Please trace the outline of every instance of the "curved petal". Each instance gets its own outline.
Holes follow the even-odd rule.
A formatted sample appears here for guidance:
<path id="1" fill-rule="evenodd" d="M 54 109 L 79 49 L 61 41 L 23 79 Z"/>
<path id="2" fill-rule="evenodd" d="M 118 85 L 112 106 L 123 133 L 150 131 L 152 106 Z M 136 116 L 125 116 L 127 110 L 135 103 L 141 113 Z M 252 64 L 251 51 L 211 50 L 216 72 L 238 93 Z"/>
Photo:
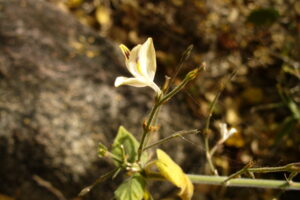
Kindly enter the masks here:
<path id="1" fill-rule="evenodd" d="M 121 76 L 119 77 L 117 77 L 114 84 L 116 88 L 122 85 L 128 85 L 136 87 L 144 87 L 148 86 L 152 88 L 157 94 L 160 94 L 161 92 L 160 88 L 153 82 L 144 79 L 136 78 L 129 78 Z"/>
<path id="2" fill-rule="evenodd" d="M 154 90 L 155 90 L 156 93 L 159 94 L 161 93 L 161 89 L 152 81 L 148 83 L 148 86 L 152 88 Z"/>
<path id="3" fill-rule="evenodd" d="M 123 44 L 119 45 L 119 46 L 122 52 L 125 57 L 126 60 L 128 60 L 130 55 L 130 50 L 124 45 Z"/>
<path id="4" fill-rule="evenodd" d="M 180 166 L 171 159 L 168 154 L 167 154 L 163 151 L 157 148 L 156 152 L 158 160 L 155 163 L 161 175 L 167 180 L 174 184 L 176 186 L 180 188 L 180 190 L 178 194 L 181 198 L 183 200 L 190 200 L 192 199 L 194 187 L 190 180 L 187 176 L 183 171 Z"/>
<path id="5" fill-rule="evenodd" d="M 129 58 L 126 63 L 126 65 L 130 73 L 135 77 L 139 77 L 144 76 L 142 71 L 140 69 L 138 65 L 139 58 L 139 54 L 140 48 L 143 46 L 139 44 L 139 45 L 136 46 L 131 50 Z"/>
<path id="6" fill-rule="evenodd" d="M 152 38 L 148 38 L 147 40 L 142 46 L 139 51 L 139 61 L 141 70 L 143 75 L 149 79 L 149 80 L 153 81 L 154 79 L 155 74 L 156 70 L 156 56 Z"/>
<path id="7" fill-rule="evenodd" d="M 130 78 L 119 76 L 121 77 L 117 77 L 114 84 L 116 88 L 117 87 L 118 87 L 122 85 L 128 85 L 136 87 L 142 87 L 149 86 L 149 84 L 143 80 L 136 78 Z"/>

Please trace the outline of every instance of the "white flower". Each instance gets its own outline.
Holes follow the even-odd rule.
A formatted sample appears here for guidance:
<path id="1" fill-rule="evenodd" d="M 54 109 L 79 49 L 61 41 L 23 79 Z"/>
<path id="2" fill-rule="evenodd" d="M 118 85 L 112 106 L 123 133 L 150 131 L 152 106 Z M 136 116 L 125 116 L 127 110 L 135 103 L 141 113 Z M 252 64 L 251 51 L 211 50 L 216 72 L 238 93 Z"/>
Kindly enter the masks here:
<path id="1" fill-rule="evenodd" d="M 160 88 L 154 83 L 154 78 L 156 70 L 156 56 L 152 38 L 148 38 L 144 44 L 140 44 L 134 47 L 131 51 L 124 45 L 119 45 L 125 57 L 126 66 L 129 71 L 133 76 L 132 78 L 125 77 L 121 76 L 116 78 L 115 83 L 115 87 L 122 85 L 128 85 L 136 87 L 144 87 L 148 86 L 155 90 L 156 94 L 160 94 L 161 92 Z"/>
<path id="2" fill-rule="evenodd" d="M 225 123 L 220 123 L 219 125 L 221 136 L 222 137 L 221 140 L 222 144 L 224 142 L 230 137 L 238 131 L 234 128 L 230 128 L 228 131 L 227 124 Z"/>

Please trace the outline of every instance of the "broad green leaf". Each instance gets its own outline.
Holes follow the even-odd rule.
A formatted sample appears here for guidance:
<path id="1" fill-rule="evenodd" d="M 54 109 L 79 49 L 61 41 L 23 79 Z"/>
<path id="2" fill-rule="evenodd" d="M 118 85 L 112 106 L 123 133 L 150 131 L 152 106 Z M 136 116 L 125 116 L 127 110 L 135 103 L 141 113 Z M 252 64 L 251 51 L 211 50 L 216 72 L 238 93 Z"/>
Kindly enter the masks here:
<path id="1" fill-rule="evenodd" d="M 140 174 L 136 174 L 132 176 L 120 185 L 116 191 L 115 192 L 114 191 L 116 200 L 139 200 L 143 199 L 144 196 L 146 183 L 144 178 Z"/>
<path id="2" fill-rule="evenodd" d="M 156 165 L 159 170 L 161 175 L 166 179 L 172 183 L 179 188 L 180 188 L 180 193 L 179 191 L 178 195 L 182 200 L 189 200 L 192 198 L 193 194 L 193 189 L 194 191 L 193 185 L 190 180 L 183 171 L 180 166 L 179 166 L 163 151 L 159 149 L 156 150 L 158 160 L 156 161 Z"/>
<path id="3" fill-rule="evenodd" d="M 122 126 L 120 126 L 116 137 L 114 140 L 112 147 L 112 152 L 119 160 L 123 160 L 123 151 L 121 147 L 122 144 L 124 148 L 124 153 L 125 153 L 127 157 L 127 161 L 132 163 L 133 162 L 134 162 L 137 156 L 137 151 L 139 144 L 135 137 Z"/>
<path id="4" fill-rule="evenodd" d="M 112 153 L 120 160 L 124 160 L 124 156 L 123 154 L 124 152 L 127 159 L 128 162 L 132 163 L 136 161 L 138 159 L 137 158 L 139 143 L 133 135 L 129 132 L 122 126 L 120 126 L 116 137 L 114 140 L 112 147 Z M 147 158 L 147 155 L 144 153 L 142 157 L 142 162 L 145 162 Z M 123 164 L 117 161 L 116 160 L 116 164 L 117 166 L 121 164 Z M 123 150 L 122 151 L 121 145 L 123 146 Z"/>

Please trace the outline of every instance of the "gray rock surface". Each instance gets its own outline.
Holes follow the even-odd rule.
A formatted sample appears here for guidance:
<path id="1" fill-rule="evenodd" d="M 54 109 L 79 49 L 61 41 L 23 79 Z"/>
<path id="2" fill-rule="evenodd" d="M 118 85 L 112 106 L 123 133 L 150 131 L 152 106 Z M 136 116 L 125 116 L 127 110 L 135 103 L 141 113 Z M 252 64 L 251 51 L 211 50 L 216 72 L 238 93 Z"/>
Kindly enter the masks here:
<path id="1" fill-rule="evenodd" d="M 43 0 L 0 0 L 0 166 L 0 193 L 20 199 L 40 200 L 51 199 L 63 199 L 33 178 L 37 176 L 59 190 L 68 199 L 73 199 L 84 186 L 91 183 L 101 174 L 111 169 L 111 164 L 102 160 L 97 157 L 97 145 L 100 141 L 107 145 L 111 144 L 118 128 L 122 124 L 129 130 L 138 136 L 141 131 L 141 124 L 153 102 L 153 92 L 149 89 L 142 89 L 126 87 L 114 88 L 113 83 L 116 76 L 121 75 L 126 75 L 122 57 L 115 44 L 101 37 L 97 33 L 81 24 L 71 15 L 60 10 L 53 5 Z M 161 121 L 160 138 L 178 130 L 196 127 L 183 102 L 177 99 L 165 106 L 161 114 Z M 117 185 L 111 181 L 96 188 L 85 199 L 109 199 Z M 181 142 L 166 147 L 172 150 L 172 155 L 179 161 L 184 161 L 185 157 L 183 152 L 193 148 Z"/>

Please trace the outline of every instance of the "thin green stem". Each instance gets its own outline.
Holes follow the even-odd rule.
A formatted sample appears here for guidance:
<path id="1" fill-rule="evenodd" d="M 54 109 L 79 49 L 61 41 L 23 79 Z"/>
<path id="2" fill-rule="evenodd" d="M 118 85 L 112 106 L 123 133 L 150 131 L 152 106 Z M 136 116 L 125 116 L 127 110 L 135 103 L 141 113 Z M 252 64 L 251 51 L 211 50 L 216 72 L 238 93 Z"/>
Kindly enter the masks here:
<path id="1" fill-rule="evenodd" d="M 253 178 L 254 176 L 255 175 L 251 172 L 247 171 L 253 164 L 252 160 L 251 162 L 250 162 L 246 165 L 240 170 L 230 175 L 224 182 L 224 184 L 230 180 L 236 178 L 242 174 L 247 173 L 251 175 Z"/>
<path id="2" fill-rule="evenodd" d="M 149 117 L 146 123 L 143 128 L 143 133 L 142 137 L 138 150 L 138 161 L 140 161 L 142 153 L 144 150 L 145 143 L 146 137 L 150 131 L 150 127 L 155 115 L 158 110 L 159 106 L 160 106 L 159 103 L 156 103 L 152 109 L 150 113 Z"/>
<path id="3" fill-rule="evenodd" d="M 170 85 L 169 83 L 170 86 L 174 84 L 175 80 L 181 69 L 183 65 L 183 64 L 189 57 L 193 48 L 193 47 L 192 43 L 191 45 L 189 45 L 185 51 L 183 53 L 180 59 L 179 65 L 173 76 L 170 81 Z"/>
<path id="4" fill-rule="evenodd" d="M 142 153 L 143 153 L 145 145 L 147 136 L 148 134 L 151 130 L 151 125 L 153 121 L 154 117 L 159 109 L 160 106 L 166 102 L 176 94 L 188 83 L 192 80 L 196 78 L 199 73 L 200 69 L 203 68 L 203 65 L 198 68 L 189 72 L 181 83 L 177 86 L 170 92 L 163 96 L 162 95 L 158 96 L 155 104 L 151 111 L 148 119 L 146 123 L 144 124 L 142 137 L 138 150 L 138 157 L 137 161 L 140 161 Z"/>
<path id="5" fill-rule="evenodd" d="M 120 168 L 116 168 L 112 170 L 97 178 L 95 182 L 81 190 L 81 191 L 78 196 L 82 197 L 83 196 L 90 192 L 93 187 L 94 187 L 98 184 L 105 181 L 106 180 L 110 177 L 111 177 L 118 171 L 119 171 Z"/>
<path id="6" fill-rule="evenodd" d="M 222 142 L 223 142 L 221 138 L 210 151 L 210 154 L 212 158 L 214 154 L 220 146 L 221 144 L 222 146 Z"/>
<path id="7" fill-rule="evenodd" d="M 226 186 L 240 187 L 267 188 L 279 189 L 290 190 L 300 190 L 300 183 L 296 182 L 292 182 L 289 184 L 290 183 L 286 181 L 276 180 L 256 179 L 244 178 L 236 178 L 232 179 L 226 183 Z M 188 176 L 193 183 L 200 184 L 222 185 L 224 185 L 224 183 L 228 177 L 226 176 L 214 176 L 200 175 L 188 174 Z"/>
<path id="8" fill-rule="evenodd" d="M 142 153 L 144 150 L 145 143 L 147 134 L 150 132 L 150 127 L 154 118 L 155 115 L 161 105 L 167 101 L 182 89 L 190 80 L 189 78 L 185 78 L 181 83 L 170 92 L 164 96 L 160 99 L 158 99 L 151 111 L 147 122 L 144 124 L 143 133 L 139 148 L 138 149 L 138 161 L 140 160 Z"/>
<path id="9" fill-rule="evenodd" d="M 211 171 L 214 175 L 218 175 L 218 173 L 215 167 L 214 166 L 212 159 L 211 153 L 209 147 L 209 139 L 208 135 L 206 135 L 204 141 L 205 139 L 204 143 L 205 141 L 205 147 L 206 157 Z"/>
<path id="10" fill-rule="evenodd" d="M 201 69 L 205 67 L 205 64 L 202 64 L 201 66 L 191 71 L 187 74 L 182 82 L 171 91 L 164 96 L 159 102 L 158 104 L 162 104 L 166 102 L 176 94 L 182 89 L 186 86 L 186 84 L 195 79 L 198 75 Z"/>
<path id="11" fill-rule="evenodd" d="M 236 73 L 236 71 L 234 71 L 226 81 L 225 83 L 221 85 L 220 89 L 216 96 L 214 98 L 209 108 L 209 114 L 207 119 L 205 123 L 204 132 L 203 130 L 204 136 L 204 142 L 205 146 L 206 158 L 208 162 L 210 169 L 213 174 L 218 175 L 218 172 L 215 167 L 213 163 L 212 158 L 213 155 L 217 149 L 217 146 L 218 144 L 215 145 L 212 150 L 210 150 L 209 143 L 209 128 L 212 115 L 217 102 L 227 83 L 228 82 L 232 80 Z"/>
<path id="12" fill-rule="evenodd" d="M 158 103 L 160 105 L 166 102 L 181 90 L 190 80 L 188 79 L 184 79 L 183 81 L 170 92 L 163 97 Z"/>
<path id="13" fill-rule="evenodd" d="M 161 105 L 156 111 L 153 117 L 151 124 L 151 126 L 155 126 L 153 127 L 157 126 L 158 116 L 161 109 Z M 152 134 L 147 134 L 145 139 L 143 151 L 145 150 L 145 147 L 148 143 L 150 139 L 150 135 Z M 156 129 L 155 127 L 153 132 L 157 131 L 156 130 Z"/>
<path id="14" fill-rule="evenodd" d="M 209 108 L 209 114 L 205 124 L 204 133 L 205 134 L 204 139 L 205 146 L 206 158 L 208 162 L 210 169 L 213 174 L 218 175 L 218 173 L 215 167 L 214 166 L 212 159 L 212 154 L 213 156 L 214 152 L 216 149 L 212 152 L 210 151 L 209 142 L 209 128 L 212 115 L 213 111 L 218 100 L 224 88 L 225 87 L 221 87 L 221 89 L 217 94 L 213 100 Z"/>
<path id="15" fill-rule="evenodd" d="M 151 148 L 155 146 L 157 146 L 169 141 L 169 140 L 179 137 L 183 137 L 185 135 L 192 134 L 196 134 L 200 132 L 196 129 L 193 130 L 189 130 L 179 131 L 175 133 L 174 133 L 171 135 L 156 142 L 145 147 L 144 150 L 150 149 Z"/>
<path id="16" fill-rule="evenodd" d="M 300 172 L 300 162 L 296 163 L 291 163 L 283 166 L 273 167 L 266 167 L 256 168 L 252 168 L 250 167 L 254 164 L 251 162 L 244 167 L 240 170 L 234 173 L 227 178 L 224 182 L 228 182 L 229 180 L 233 179 L 242 174 L 247 173 L 254 176 L 253 174 L 256 173 L 263 173 L 282 172 L 289 172 L 291 173 L 290 178 L 290 180 Z"/>
<path id="17" fill-rule="evenodd" d="M 300 162 L 296 162 L 298 163 L 291 163 L 283 166 L 275 167 L 269 167 L 253 168 L 248 168 L 247 170 L 248 172 L 257 173 L 263 173 L 280 172 L 300 172 Z"/>

